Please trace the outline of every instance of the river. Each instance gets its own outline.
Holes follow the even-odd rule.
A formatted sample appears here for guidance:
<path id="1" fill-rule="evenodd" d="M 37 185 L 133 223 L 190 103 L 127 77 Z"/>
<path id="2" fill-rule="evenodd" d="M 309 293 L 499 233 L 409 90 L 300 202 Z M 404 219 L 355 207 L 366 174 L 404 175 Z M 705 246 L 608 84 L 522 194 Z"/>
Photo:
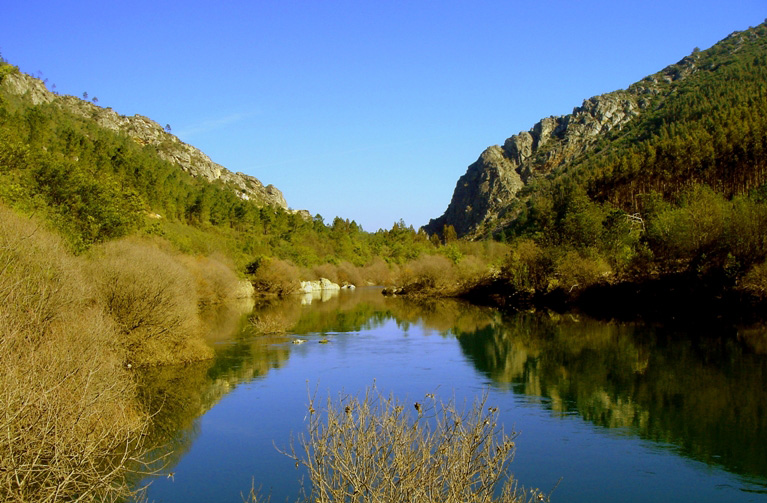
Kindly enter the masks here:
<path id="1" fill-rule="evenodd" d="M 366 288 L 324 296 L 310 296 L 226 306 L 207 314 L 208 338 L 216 352 L 216 360 L 182 368 L 156 369 L 142 373 L 143 397 L 157 412 L 155 441 L 164 445 L 151 454 L 163 468 L 160 476 L 147 479 L 150 502 L 241 502 L 253 484 L 274 501 L 296 501 L 301 473 L 280 450 L 304 431 L 308 394 L 337 397 L 340 392 L 359 394 L 372 385 L 403 400 L 419 401 L 429 392 L 462 405 L 487 392 L 487 404 L 498 407 L 506 429 L 519 432 L 511 470 L 521 485 L 552 492 L 552 501 L 575 502 L 614 501 L 767 502 L 767 337 L 759 330 L 669 327 L 598 321 L 580 315 L 545 312 L 506 313 L 453 300 L 419 302 L 381 296 L 379 289 Z M 285 331 L 280 335 L 257 335 L 256 328 Z"/>

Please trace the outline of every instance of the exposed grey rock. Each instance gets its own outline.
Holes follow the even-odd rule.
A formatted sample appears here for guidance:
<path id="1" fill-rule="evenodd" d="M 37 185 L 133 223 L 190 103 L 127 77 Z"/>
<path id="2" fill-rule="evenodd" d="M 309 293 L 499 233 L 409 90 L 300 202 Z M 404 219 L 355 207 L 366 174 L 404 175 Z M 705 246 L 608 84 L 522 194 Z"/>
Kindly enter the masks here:
<path id="1" fill-rule="evenodd" d="M 669 83 L 685 78 L 696 71 L 699 54 L 693 54 L 632 86 L 627 90 L 620 90 L 587 99 L 569 115 L 544 118 L 528 130 L 509 137 L 502 147 L 490 146 L 458 181 L 451 202 L 443 215 L 430 221 L 424 228 L 430 233 L 441 232 L 445 225 L 452 225 L 459 236 L 480 235 L 493 228 L 494 223 L 513 206 L 518 192 L 533 178 L 560 169 L 594 147 L 599 140 L 614 130 L 619 130 L 642 113 L 656 96 L 669 92 Z"/>
<path id="2" fill-rule="evenodd" d="M 430 232 L 440 232 L 445 224 L 453 225 L 459 236 L 473 231 L 477 224 L 497 213 L 506 202 L 516 194 L 519 189 L 523 187 L 522 179 L 515 169 L 517 165 L 507 157 L 500 146 L 495 145 L 488 148 L 481 154 L 478 160 L 469 167 L 466 173 L 459 179 L 451 202 L 446 212 L 438 219 L 431 221 L 426 229 Z"/>
<path id="3" fill-rule="evenodd" d="M 44 103 L 48 103 L 54 100 L 55 95 L 47 90 L 44 83 L 21 72 L 7 74 L 2 80 L 2 86 L 8 93 L 25 96 L 32 104 L 37 105 Z"/>
<path id="4" fill-rule="evenodd" d="M 164 130 L 158 123 L 142 115 L 127 116 L 121 115 L 110 108 L 103 108 L 73 96 L 60 96 L 50 92 L 40 80 L 19 72 L 6 75 L 0 83 L 4 90 L 12 94 L 23 96 L 35 105 L 54 102 L 66 109 L 83 117 L 94 120 L 102 127 L 126 134 L 139 144 L 154 146 L 161 158 L 177 165 L 192 176 L 204 178 L 210 182 L 219 180 L 230 186 L 235 193 L 243 199 L 287 209 L 287 204 L 282 193 L 272 185 L 264 186 L 257 178 L 241 173 L 234 173 L 214 162 L 200 150 L 179 140 L 176 136 Z"/>

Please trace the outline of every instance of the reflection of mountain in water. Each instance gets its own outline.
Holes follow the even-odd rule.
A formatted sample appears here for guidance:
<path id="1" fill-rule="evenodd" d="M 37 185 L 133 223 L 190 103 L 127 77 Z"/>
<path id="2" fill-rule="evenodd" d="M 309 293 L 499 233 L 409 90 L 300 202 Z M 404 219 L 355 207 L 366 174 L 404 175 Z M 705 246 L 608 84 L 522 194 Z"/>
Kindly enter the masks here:
<path id="1" fill-rule="evenodd" d="M 752 346 L 743 345 L 734 337 L 695 337 L 637 325 L 600 322 L 577 316 L 531 313 L 503 316 L 496 310 L 451 300 L 417 301 L 382 296 L 377 289 L 363 289 L 354 293 L 342 292 L 334 297 L 302 305 L 300 297 L 259 302 L 250 312 L 250 306 L 220 308 L 226 312 L 210 313 L 211 326 L 208 339 L 213 342 L 217 357 L 210 362 L 179 368 L 150 369 L 142 375 L 143 401 L 156 413 L 155 445 L 163 444 L 171 467 L 185 453 L 196 435 L 196 420 L 239 384 L 262 376 L 286 363 L 294 347 L 288 342 L 296 335 L 311 339 L 334 333 L 353 332 L 377 328 L 393 318 L 403 332 L 416 325 L 449 336 L 455 335 L 462 349 L 475 367 L 497 384 L 533 397 L 542 397 L 551 410 L 561 414 L 576 414 L 602 427 L 623 429 L 646 439 L 676 446 L 682 454 L 742 474 L 767 477 L 767 398 L 764 389 L 767 378 L 767 355 L 759 351 L 765 336 L 745 333 Z"/>
<path id="2" fill-rule="evenodd" d="M 521 393 L 549 398 L 551 410 L 563 413 L 575 412 L 600 426 L 627 429 L 644 438 L 677 446 L 681 453 L 708 463 L 719 464 L 737 473 L 767 477 L 767 397 L 767 359 L 730 337 L 697 337 L 636 325 L 607 323 L 570 316 L 522 313 L 505 319 L 503 323 L 471 332 L 462 332 L 458 337 L 462 349 L 479 370 L 501 385 L 510 385 Z"/>

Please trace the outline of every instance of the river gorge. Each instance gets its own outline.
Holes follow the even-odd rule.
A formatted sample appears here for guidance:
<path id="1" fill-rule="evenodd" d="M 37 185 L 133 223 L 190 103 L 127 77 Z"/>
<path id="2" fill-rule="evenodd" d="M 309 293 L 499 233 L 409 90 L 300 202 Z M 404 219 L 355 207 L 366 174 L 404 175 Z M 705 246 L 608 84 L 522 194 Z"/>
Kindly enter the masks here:
<path id="1" fill-rule="evenodd" d="M 140 374 L 144 398 L 156 412 L 154 438 L 159 447 L 148 456 L 161 468 L 159 476 L 147 478 L 149 499 L 158 502 L 241 502 L 253 485 L 274 501 L 296 500 L 303 473 L 281 451 L 305 431 L 309 395 L 337 397 L 340 393 L 361 394 L 374 383 L 380 391 L 414 403 L 429 393 L 467 405 L 486 392 L 488 405 L 498 407 L 505 430 L 519 432 L 511 470 L 520 485 L 552 492 L 552 501 L 582 502 L 605 501 L 767 501 L 767 340 L 761 331 L 723 327 L 674 327 L 594 320 L 578 314 L 534 311 L 510 313 L 453 300 L 418 301 L 381 295 L 379 288 L 362 288 L 352 291 L 318 293 L 225 306 L 207 313 L 208 341 L 215 349 L 216 359 L 195 365 L 147 370 Z"/>

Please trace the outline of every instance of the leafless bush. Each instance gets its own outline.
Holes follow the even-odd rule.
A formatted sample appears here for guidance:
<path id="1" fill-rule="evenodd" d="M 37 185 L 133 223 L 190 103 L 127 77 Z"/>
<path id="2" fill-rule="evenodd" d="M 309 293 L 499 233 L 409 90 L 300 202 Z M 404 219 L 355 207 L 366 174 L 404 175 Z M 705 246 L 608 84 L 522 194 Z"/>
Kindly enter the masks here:
<path id="1" fill-rule="evenodd" d="M 22 333 L 37 341 L 46 334 L 52 323 L 85 297 L 84 284 L 78 280 L 76 272 L 77 267 L 62 240 L 48 232 L 32 220 L 14 215 L 11 211 L 0 207 L 0 306 L 4 306 L 0 313 L 0 319 L 4 324 L 5 338 Z"/>
<path id="2" fill-rule="evenodd" d="M 198 360 L 212 356 L 212 351 L 205 345 L 200 336 L 200 332 L 194 281 L 190 273 L 172 255 L 149 244 L 130 240 L 121 240 L 104 245 L 94 253 L 91 271 L 98 298 L 103 304 L 106 311 L 115 321 L 121 334 L 119 342 L 132 364 L 148 365 Z"/>
<path id="3" fill-rule="evenodd" d="M 306 500 L 314 502 L 438 502 L 451 503 L 504 501 L 509 502 L 525 501 L 525 494 L 519 490 L 508 469 L 514 453 L 516 433 L 507 435 L 498 424 L 498 408 L 486 407 L 486 396 L 478 400 L 468 412 L 457 412 L 453 402 L 443 403 L 430 394 L 421 402 L 407 404 L 383 395 L 373 386 L 366 391 L 364 397 L 344 395 L 336 402 L 329 398 L 324 410 L 316 410 L 319 404 L 311 397 L 308 407 L 308 435 L 300 439 L 298 446 L 292 445 L 286 454 L 307 469 L 310 484 Z M 533 490 L 532 498 L 540 500 L 546 499 L 542 493 Z"/>
<path id="4" fill-rule="evenodd" d="M 298 291 L 300 284 L 298 269 L 291 263 L 280 259 L 265 257 L 248 267 L 252 273 L 251 280 L 257 293 L 263 293 L 280 295 L 284 295 L 294 293 Z"/>
<path id="5" fill-rule="evenodd" d="M 240 281 L 226 258 L 219 256 L 200 256 L 194 257 L 186 256 L 182 258 L 182 262 L 191 273 L 195 281 L 198 303 L 203 304 L 214 304 L 226 301 L 237 297 L 241 289 Z"/>
<path id="6" fill-rule="evenodd" d="M 318 265 L 312 267 L 311 272 L 312 280 L 318 280 L 324 277 L 334 283 L 339 283 L 338 272 L 337 266 L 329 263 Z"/>
<path id="7" fill-rule="evenodd" d="M 404 265 L 400 270 L 398 284 L 405 293 L 432 295 L 451 295 L 457 290 L 458 285 L 455 265 L 447 258 L 441 255 L 424 255 Z"/>
<path id="8" fill-rule="evenodd" d="M 0 207 L 0 501 L 28 502 L 81 501 L 112 501 L 131 493 L 126 482 L 129 459 L 138 452 L 140 435 L 147 423 L 146 418 L 134 405 L 135 387 L 128 370 L 122 366 L 123 357 L 113 345 L 115 326 L 92 301 L 78 260 L 71 256 L 61 241 L 34 222 Z"/>
<path id="9" fill-rule="evenodd" d="M 337 283 L 341 285 L 351 285 L 360 286 L 364 284 L 359 268 L 350 262 L 344 261 L 338 264 L 337 269 Z"/>
<path id="10" fill-rule="evenodd" d="M 393 279 L 396 273 L 384 260 L 379 257 L 375 257 L 371 262 L 362 268 L 361 273 L 363 280 L 375 285 L 385 286 L 393 283 Z"/>

